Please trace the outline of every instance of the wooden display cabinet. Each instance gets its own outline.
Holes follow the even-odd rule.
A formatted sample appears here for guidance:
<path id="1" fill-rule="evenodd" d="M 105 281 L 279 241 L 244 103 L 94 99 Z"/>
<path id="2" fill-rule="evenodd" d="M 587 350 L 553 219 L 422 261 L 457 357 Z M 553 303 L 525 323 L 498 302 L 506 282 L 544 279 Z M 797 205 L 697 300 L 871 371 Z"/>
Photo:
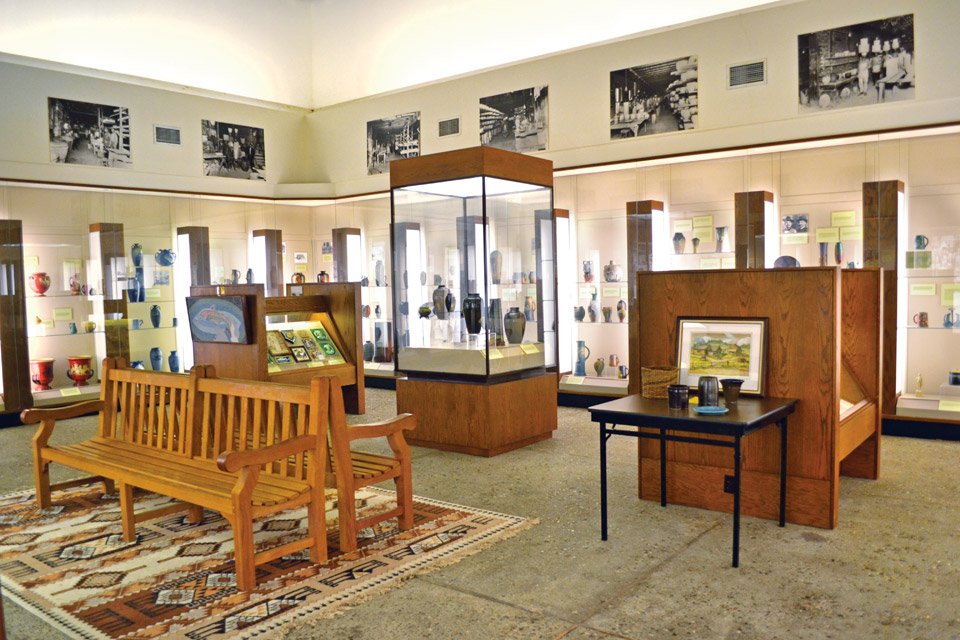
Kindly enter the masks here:
<path id="1" fill-rule="evenodd" d="M 219 377 L 266 381 L 290 384 L 307 385 L 314 376 L 337 377 L 342 384 L 346 409 L 349 413 L 361 414 L 365 412 L 364 382 L 359 327 L 360 283 L 319 284 L 287 285 L 287 294 L 295 294 L 300 287 L 303 295 L 264 297 L 264 286 L 258 284 L 193 286 L 190 290 L 192 296 L 243 296 L 247 298 L 248 314 L 247 321 L 251 339 L 250 344 L 231 344 L 193 341 L 195 365 L 213 365 Z M 268 352 L 267 330 L 311 327 L 320 322 L 344 362 L 322 365 L 315 361 L 286 365 L 269 364 L 273 357 Z"/>

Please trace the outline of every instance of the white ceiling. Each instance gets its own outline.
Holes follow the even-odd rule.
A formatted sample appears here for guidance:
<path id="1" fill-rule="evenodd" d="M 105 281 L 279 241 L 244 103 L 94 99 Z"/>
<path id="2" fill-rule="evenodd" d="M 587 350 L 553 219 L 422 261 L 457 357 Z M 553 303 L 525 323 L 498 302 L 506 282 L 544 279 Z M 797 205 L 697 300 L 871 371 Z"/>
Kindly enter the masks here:
<path id="1" fill-rule="evenodd" d="M 42 0 L 0 0 L 0 52 L 140 77 L 278 103 L 315 108 L 415 86 L 535 57 L 720 15 L 794 0 L 544 0 L 203 0 Z"/>

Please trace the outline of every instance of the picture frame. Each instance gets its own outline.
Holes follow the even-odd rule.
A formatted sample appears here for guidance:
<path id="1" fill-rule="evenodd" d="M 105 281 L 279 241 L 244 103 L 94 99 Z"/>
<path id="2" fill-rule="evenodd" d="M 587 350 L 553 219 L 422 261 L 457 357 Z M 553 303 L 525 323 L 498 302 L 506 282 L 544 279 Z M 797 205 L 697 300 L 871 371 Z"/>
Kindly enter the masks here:
<path id="1" fill-rule="evenodd" d="M 679 372 L 679 383 L 696 388 L 702 375 L 712 375 L 720 379 L 733 378 L 743 380 L 740 394 L 762 396 L 765 391 L 768 318 L 708 317 L 677 317 L 677 365 Z"/>
<path id="2" fill-rule="evenodd" d="M 186 298 L 187 314 L 192 340 L 196 342 L 208 342 L 242 344 L 250 344 L 252 337 L 249 320 L 249 308 L 247 296 L 197 296 Z"/>
<path id="3" fill-rule="evenodd" d="M 282 355 L 280 356 L 276 356 L 275 361 L 278 365 L 281 364 L 293 364 L 293 359 L 291 355 Z"/>
<path id="4" fill-rule="evenodd" d="M 288 355 L 290 354 L 290 348 L 277 330 L 270 330 L 266 332 L 266 337 L 268 353 L 275 356 Z"/>
<path id="5" fill-rule="evenodd" d="M 305 347 L 299 346 L 292 346 L 291 349 L 291 353 L 294 359 L 298 362 L 308 362 L 311 360 L 310 356 Z"/>

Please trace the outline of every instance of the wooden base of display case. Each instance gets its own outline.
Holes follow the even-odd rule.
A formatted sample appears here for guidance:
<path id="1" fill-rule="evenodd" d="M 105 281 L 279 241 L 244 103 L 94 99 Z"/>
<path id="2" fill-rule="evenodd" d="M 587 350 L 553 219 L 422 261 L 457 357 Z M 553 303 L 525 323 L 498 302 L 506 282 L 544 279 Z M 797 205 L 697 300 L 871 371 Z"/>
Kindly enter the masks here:
<path id="1" fill-rule="evenodd" d="M 552 433 L 557 427 L 557 374 L 545 373 L 537 376 L 496 384 L 476 384 L 434 381 L 402 377 L 397 379 L 397 405 L 399 413 L 413 413 L 417 418 L 417 427 L 406 440 L 411 445 L 482 456 L 490 457 L 552 437 Z"/>

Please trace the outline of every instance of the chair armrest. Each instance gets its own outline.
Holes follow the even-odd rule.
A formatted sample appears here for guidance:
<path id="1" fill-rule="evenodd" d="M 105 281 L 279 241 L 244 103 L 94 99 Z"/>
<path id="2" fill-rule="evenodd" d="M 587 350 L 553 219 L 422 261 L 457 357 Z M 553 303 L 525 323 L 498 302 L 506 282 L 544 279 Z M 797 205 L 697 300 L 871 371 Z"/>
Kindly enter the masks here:
<path id="1" fill-rule="evenodd" d="M 379 437 L 386 437 L 398 433 L 403 430 L 414 430 L 416 427 L 416 417 L 412 414 L 407 413 L 398 415 L 394 418 L 380 422 L 367 424 L 347 426 L 347 436 L 349 441 L 368 438 Z"/>
<path id="2" fill-rule="evenodd" d="M 258 467 L 264 464 L 277 461 L 302 452 L 317 448 L 317 438 L 313 435 L 304 435 L 292 438 L 264 448 L 241 451 L 224 451 L 218 456 L 217 463 L 219 469 L 228 472 L 235 472 L 245 467 L 253 466 Z"/>
<path id="3" fill-rule="evenodd" d="M 21 412 L 20 419 L 23 424 L 33 424 L 45 420 L 57 420 L 73 418 L 97 411 L 101 411 L 104 407 L 102 400 L 91 400 L 70 405 L 65 407 L 42 409 L 27 409 Z"/>

